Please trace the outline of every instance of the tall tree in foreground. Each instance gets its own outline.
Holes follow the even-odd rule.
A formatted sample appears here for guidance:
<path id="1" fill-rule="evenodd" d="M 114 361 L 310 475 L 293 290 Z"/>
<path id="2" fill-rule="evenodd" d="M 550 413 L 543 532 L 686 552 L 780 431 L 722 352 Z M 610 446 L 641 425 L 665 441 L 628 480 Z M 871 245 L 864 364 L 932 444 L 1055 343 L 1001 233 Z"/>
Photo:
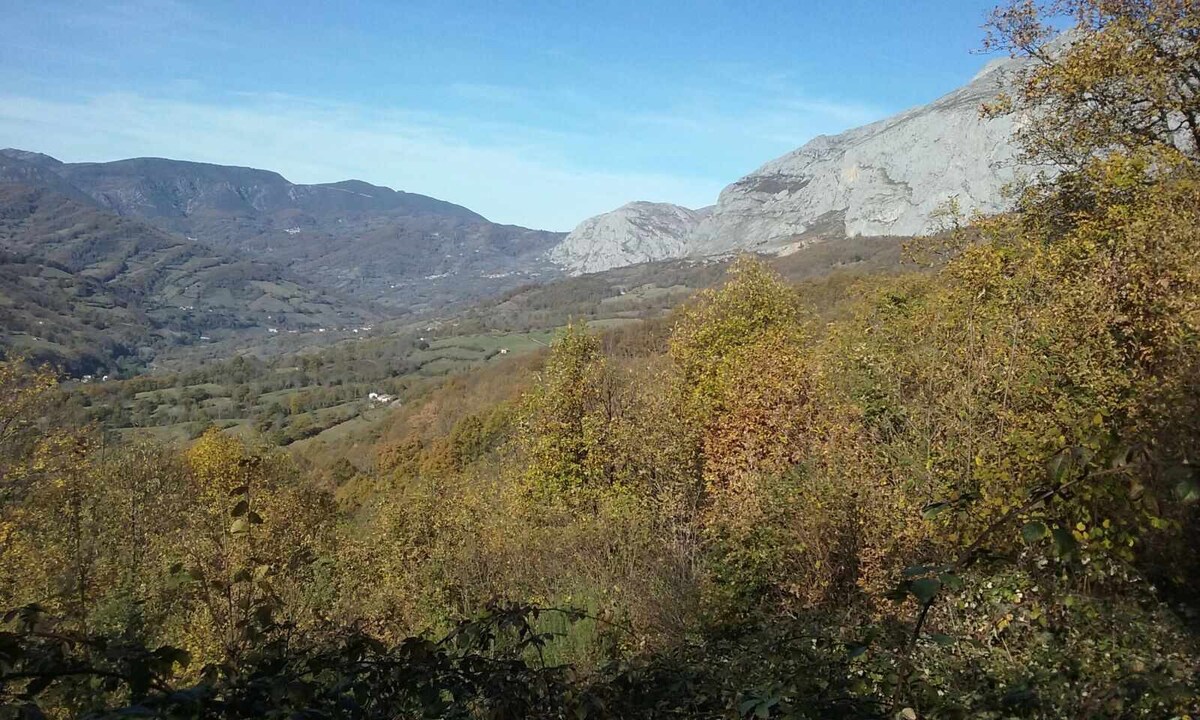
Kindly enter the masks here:
<path id="1" fill-rule="evenodd" d="M 995 9 L 987 25 L 986 50 L 1005 51 L 1030 60 L 1015 93 L 988 110 L 995 112 L 1019 110 L 1026 118 L 1017 138 L 1030 158 L 1077 169 L 1102 152 L 1172 149 L 1195 160 L 1200 158 L 1200 5 L 1193 0 L 1013 0 Z M 1072 28 L 1063 34 L 1064 23 Z"/>

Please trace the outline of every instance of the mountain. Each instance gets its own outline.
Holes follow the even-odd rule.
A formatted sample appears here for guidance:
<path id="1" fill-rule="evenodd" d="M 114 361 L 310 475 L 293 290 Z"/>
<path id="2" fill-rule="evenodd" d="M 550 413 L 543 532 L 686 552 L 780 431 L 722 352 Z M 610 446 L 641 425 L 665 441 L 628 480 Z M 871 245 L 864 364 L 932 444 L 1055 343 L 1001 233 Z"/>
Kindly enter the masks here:
<path id="1" fill-rule="evenodd" d="M 142 158 L 100 163 L 62 163 L 45 155 L 12 149 L 0 151 L 9 161 L 16 160 L 65 185 L 52 188 L 64 194 L 73 190 L 99 207 L 124 217 L 135 217 L 218 250 L 231 250 L 284 265 L 321 285 L 356 298 L 411 310 L 423 310 L 481 297 L 562 272 L 544 254 L 565 235 L 493 223 L 469 209 L 448 202 L 353 180 L 326 184 L 298 185 L 271 171 L 155 158 Z"/>
<path id="2" fill-rule="evenodd" d="M 114 368 L 122 358 L 141 365 L 163 347 L 250 332 L 311 329 L 363 323 L 376 315 L 330 294 L 276 264 L 213 248 L 176 236 L 135 218 L 121 217 L 55 191 L 22 183 L 1 183 L 0 188 L 0 347 L 65 365 L 73 372 Z M 20 160 L 9 158 L 5 166 L 13 169 Z"/>
<path id="3" fill-rule="evenodd" d="M 680 257 L 688 254 L 687 238 L 712 209 L 693 210 L 674 204 L 637 201 L 627 204 L 613 211 L 590 218 L 582 222 L 559 244 L 550 251 L 550 259 L 567 267 L 572 274 L 596 272 L 616 267 Z"/>
<path id="4" fill-rule="evenodd" d="M 768 163 L 725 188 L 713 209 L 696 223 L 637 222 L 641 214 L 626 211 L 638 202 L 586 221 L 550 253 L 576 271 L 588 272 L 614 267 L 648 255 L 655 258 L 716 255 L 742 250 L 782 253 L 825 239 L 861 236 L 912 236 L 936 229 L 936 210 L 954 198 L 963 213 L 1000 211 L 1004 206 L 1004 187 L 1033 169 L 1021 166 L 1011 138 L 1017 122 L 1012 116 L 989 119 L 980 118 L 980 105 L 1012 86 L 1019 61 L 1003 59 L 988 64 L 971 82 L 933 102 L 837 135 L 817 137 L 798 149 Z"/>
<path id="5" fill-rule="evenodd" d="M 37 153 L 7 149 L 0 151 L 0 183 L 14 183 L 51 190 L 63 196 L 88 205 L 94 204 L 93 200 L 85 193 L 62 178 L 55 170 L 62 163 L 48 156 Z"/>
<path id="6" fill-rule="evenodd" d="M 1011 138 L 1016 125 L 1012 115 L 991 119 L 980 118 L 980 106 L 1011 85 L 1016 61 L 992 62 L 968 84 L 929 104 L 838 135 L 818 137 L 793 152 L 768 163 L 724 189 L 713 212 L 689 238 L 690 253 L 704 255 L 740 249 L 783 250 L 814 232 L 843 236 L 918 235 L 935 229 L 935 211 L 954 198 L 963 212 L 995 212 L 1004 208 L 1004 187 L 1016 179 L 1021 169 Z"/>
<path id="7" fill-rule="evenodd" d="M 195 229 L 222 240 L 216 233 L 224 230 L 234 237 L 268 229 L 273 221 L 305 218 L 318 224 L 366 214 L 374 216 L 405 216 L 438 215 L 480 222 L 483 218 L 465 208 L 425 196 L 398 192 L 356 181 L 318 185 L 295 185 L 273 171 L 153 158 L 139 158 L 110 162 L 47 165 L 69 182 L 92 196 L 99 204 L 119 214 L 161 219 L 178 231 Z"/>

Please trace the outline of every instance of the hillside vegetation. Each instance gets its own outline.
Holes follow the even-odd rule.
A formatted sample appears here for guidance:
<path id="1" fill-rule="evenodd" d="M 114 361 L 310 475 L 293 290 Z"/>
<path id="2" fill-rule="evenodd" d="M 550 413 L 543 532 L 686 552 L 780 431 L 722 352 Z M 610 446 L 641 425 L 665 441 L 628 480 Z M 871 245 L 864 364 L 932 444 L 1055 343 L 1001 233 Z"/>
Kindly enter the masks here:
<path id="1" fill-rule="evenodd" d="M 1200 706 L 1200 569 L 1194 545 L 1200 517 L 1200 113 L 1195 90 L 1200 12 L 1193 3 L 1164 0 L 1062 0 L 1079 27 L 1069 49 L 1043 54 L 1049 21 L 1033 4 L 1015 3 L 992 16 L 993 42 L 1036 58 L 1020 94 L 989 112 L 1027 112 L 1029 157 L 1062 156 L 1061 173 L 1024 189 L 1008 214 L 949 221 L 946 233 L 909 244 L 910 269 L 793 283 L 757 258 L 738 258 L 719 285 L 692 296 L 665 318 L 598 328 L 569 322 L 547 350 L 494 359 L 418 387 L 374 426 L 372 454 L 347 453 L 325 464 L 211 427 L 186 447 L 114 440 L 93 426 L 77 425 L 51 370 L 11 360 L 0 368 L 0 606 L 11 608 L 0 636 L 0 717 L 639 718 L 1190 718 Z M 542 310 L 552 325 L 555 308 L 528 288 L 501 302 Z M 170 388 L 147 385 L 145 402 L 171 407 Z M 239 363 L 220 370 L 260 378 L 264 369 Z M 196 375 L 172 391 L 218 381 Z M 346 349 L 347 375 L 360 365 Z"/>
<path id="2" fill-rule="evenodd" d="M 14 349 L 29 356 L 58 362 L 74 375 L 140 368 L 166 346 L 201 343 L 201 336 L 220 338 L 251 329 L 266 333 L 268 326 L 283 330 L 362 323 L 372 312 L 334 298 L 274 264 L 216 251 L 133 220 L 109 214 L 53 191 L 15 184 L 0 184 L 0 311 L 5 314 L 0 346 Z"/>
<path id="3" fill-rule="evenodd" d="M 176 233 L 221 252 L 288 266 L 295 273 L 354 300 L 408 310 L 434 310 L 487 296 L 533 280 L 557 277 L 562 272 L 542 256 L 563 234 L 492 223 L 471 210 L 442 200 L 352 180 L 314 185 L 294 184 L 272 171 L 154 158 L 139 158 L 103 163 L 65 163 L 38 153 L 9 149 L 0 151 L 0 179 L 50 189 L 119 216 L 137 218 L 161 230 Z"/>
<path id="4" fill-rule="evenodd" d="M 155 373 L 71 385 L 70 401 L 89 419 L 129 437 L 181 440 L 195 438 L 210 424 L 237 435 L 257 434 L 267 442 L 302 449 L 324 466 L 349 451 L 361 465 L 368 454 L 360 448 L 374 441 L 388 415 L 386 408 L 412 401 L 445 378 L 547 348 L 555 333 L 573 322 L 587 321 L 594 330 L 626 330 L 611 336 L 662 348 L 672 308 L 697 291 L 721 283 L 732 263 L 727 259 L 700 262 L 668 262 L 642 265 L 517 289 L 488 304 L 450 315 L 390 320 L 344 332 L 284 329 L 282 333 L 232 334 L 223 340 L 163 348 L 154 355 Z M 797 280 L 806 302 L 819 311 L 837 312 L 833 305 L 846 286 L 868 272 L 895 271 L 900 265 L 900 239 L 872 238 L 813 246 L 769 262 L 786 278 Z M 371 392 L 394 398 L 386 403 L 370 400 Z"/>

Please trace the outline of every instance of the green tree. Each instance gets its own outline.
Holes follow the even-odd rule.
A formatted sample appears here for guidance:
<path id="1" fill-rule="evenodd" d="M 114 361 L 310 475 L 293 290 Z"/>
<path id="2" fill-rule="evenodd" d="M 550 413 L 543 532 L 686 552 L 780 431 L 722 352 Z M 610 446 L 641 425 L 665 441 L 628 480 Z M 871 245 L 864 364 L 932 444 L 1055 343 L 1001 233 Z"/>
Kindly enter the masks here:
<path id="1" fill-rule="evenodd" d="M 598 341 L 582 324 L 571 324 L 553 344 L 550 354 L 534 388 L 524 399 L 517 435 L 526 464 L 524 473 L 528 484 L 535 491 L 549 497 L 566 495 L 576 491 L 605 484 L 612 480 L 611 467 L 606 452 L 614 410 L 611 378 Z"/>
<path id="2" fill-rule="evenodd" d="M 805 316 L 795 291 L 763 263 L 749 256 L 743 256 L 729 268 L 729 280 L 717 289 L 703 291 L 679 313 L 670 338 L 670 355 L 680 371 L 683 382 L 693 389 L 698 400 L 705 404 L 719 403 L 727 385 L 722 375 L 740 351 L 770 333 L 802 334 Z"/>

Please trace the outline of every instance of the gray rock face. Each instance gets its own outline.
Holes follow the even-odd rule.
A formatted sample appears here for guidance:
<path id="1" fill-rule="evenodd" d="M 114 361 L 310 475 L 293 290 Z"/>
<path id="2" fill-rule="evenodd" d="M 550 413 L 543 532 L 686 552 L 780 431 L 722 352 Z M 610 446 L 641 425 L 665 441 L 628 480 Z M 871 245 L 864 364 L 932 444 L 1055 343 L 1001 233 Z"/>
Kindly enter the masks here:
<path id="1" fill-rule="evenodd" d="M 689 254 L 687 238 L 711 209 L 693 210 L 673 204 L 637 201 L 629 203 L 613 211 L 589 218 L 581 223 L 559 244 L 552 249 L 549 255 L 551 260 L 566 267 L 573 274 L 589 273 L 640 263 L 680 257 Z"/>
<path id="2" fill-rule="evenodd" d="M 931 103 L 838 135 L 818 137 L 797 150 L 767 164 L 723 190 L 713 214 L 694 231 L 688 243 L 691 254 L 706 255 L 738 249 L 785 251 L 822 224 L 839 215 L 843 226 L 824 229 L 844 236 L 915 235 L 935 230 L 934 211 L 956 198 L 962 213 L 1000 211 L 1004 205 L 1004 188 L 1023 172 L 1011 139 L 1017 123 L 1011 115 L 994 119 L 980 118 L 980 103 L 993 99 L 1012 82 L 1015 60 L 990 63 L 971 83 Z"/>
<path id="3" fill-rule="evenodd" d="M 1031 170 L 1019 165 L 1018 152 L 1011 141 L 1018 120 L 1010 116 L 987 120 L 980 117 L 980 105 L 1012 85 L 1019 61 L 1005 59 L 991 62 L 968 84 L 931 103 L 835 136 L 820 136 L 791 153 L 770 162 L 724 189 L 715 207 L 694 223 L 691 216 L 656 209 L 677 207 L 638 202 L 583 222 L 550 256 L 579 273 L 652 259 L 723 254 L 740 250 L 787 253 L 821 238 L 922 234 L 936 229 L 935 211 L 955 198 L 962 213 L 1000 211 L 1005 205 L 1004 187 Z"/>

